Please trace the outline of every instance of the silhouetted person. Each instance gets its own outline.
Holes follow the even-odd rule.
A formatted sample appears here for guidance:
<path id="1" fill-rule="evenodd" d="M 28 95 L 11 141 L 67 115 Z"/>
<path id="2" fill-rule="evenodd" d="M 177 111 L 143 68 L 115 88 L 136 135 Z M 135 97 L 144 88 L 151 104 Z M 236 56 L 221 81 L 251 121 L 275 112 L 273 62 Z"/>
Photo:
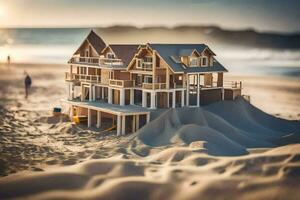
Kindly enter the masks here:
<path id="1" fill-rule="evenodd" d="M 25 98 L 27 99 L 29 92 L 29 90 L 31 86 L 32 82 L 31 78 L 25 70 L 24 74 L 26 75 L 25 78 L 24 82 L 25 86 Z"/>
<path id="2" fill-rule="evenodd" d="M 11 61 L 10 55 L 8 55 L 7 58 L 7 64 L 10 65 Z"/>

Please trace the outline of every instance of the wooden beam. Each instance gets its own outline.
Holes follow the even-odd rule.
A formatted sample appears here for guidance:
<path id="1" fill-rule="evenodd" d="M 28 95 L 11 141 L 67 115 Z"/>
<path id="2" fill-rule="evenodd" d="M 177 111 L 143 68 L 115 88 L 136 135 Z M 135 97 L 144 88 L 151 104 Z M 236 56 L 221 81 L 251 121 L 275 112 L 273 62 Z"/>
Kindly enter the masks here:
<path id="1" fill-rule="evenodd" d="M 100 128 L 101 126 L 101 112 L 99 111 L 97 111 L 97 128 Z"/>
<path id="2" fill-rule="evenodd" d="M 122 132 L 121 130 L 123 136 L 124 134 L 125 136 L 126 128 L 126 117 L 124 114 L 122 117 Z"/>
<path id="3" fill-rule="evenodd" d="M 92 101 L 92 85 L 90 85 L 89 88 L 89 101 Z"/>
<path id="4" fill-rule="evenodd" d="M 136 116 L 134 114 L 132 117 L 132 132 L 133 134 L 136 130 L 136 118 L 135 120 Z"/>
<path id="5" fill-rule="evenodd" d="M 125 106 L 125 89 L 121 88 L 123 89 L 120 89 L 120 104 L 121 106 Z"/>
<path id="6" fill-rule="evenodd" d="M 147 114 L 146 117 L 146 123 L 149 123 L 150 121 L 150 114 Z"/>
<path id="7" fill-rule="evenodd" d="M 91 122 L 92 118 L 91 113 L 91 109 L 88 109 L 88 114 L 87 125 L 90 129 L 91 126 Z"/>
<path id="8" fill-rule="evenodd" d="M 117 136 L 120 136 L 121 134 L 121 115 L 117 115 Z"/>
<path id="9" fill-rule="evenodd" d="M 197 77 L 197 107 L 201 106 L 200 105 L 200 86 L 199 88 L 200 84 L 200 74 L 198 74 Z"/>
<path id="10" fill-rule="evenodd" d="M 137 131 L 139 128 L 139 115 L 136 115 L 136 124 L 135 122 L 136 127 L 135 130 Z"/>
<path id="11" fill-rule="evenodd" d="M 134 89 L 130 89 L 130 105 L 134 105 Z"/>
<path id="12" fill-rule="evenodd" d="M 172 108 L 175 108 L 176 106 L 176 93 L 175 89 L 172 93 Z"/>
<path id="13" fill-rule="evenodd" d="M 184 100 L 185 102 L 184 94 L 184 90 L 182 90 L 181 93 L 181 107 L 184 107 Z"/>

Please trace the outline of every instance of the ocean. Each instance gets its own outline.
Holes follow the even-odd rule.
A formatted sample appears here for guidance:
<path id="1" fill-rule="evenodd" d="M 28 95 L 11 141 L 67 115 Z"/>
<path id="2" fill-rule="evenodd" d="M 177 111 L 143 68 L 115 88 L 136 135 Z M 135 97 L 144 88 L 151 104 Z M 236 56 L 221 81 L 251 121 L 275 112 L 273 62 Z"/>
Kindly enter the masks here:
<path id="1" fill-rule="evenodd" d="M 37 28 L 29 28 L 27 29 L 0 29 L 0 62 L 6 62 L 7 56 L 11 56 L 11 61 L 17 63 L 39 63 L 66 64 L 69 59 L 91 30 L 87 28 L 53 28 L 49 29 Z M 211 47 L 217 55 L 217 59 L 232 73 L 238 74 L 287 76 L 289 77 L 300 78 L 300 50 L 276 49 L 246 48 L 248 47 L 238 48 L 234 48 L 229 45 L 217 45 L 215 44 Z M 160 39 L 159 42 L 168 42 L 168 38 L 156 36 L 155 41 L 151 41 L 152 36 L 151 32 L 143 37 L 139 36 L 136 40 L 132 37 L 133 33 L 126 32 L 126 30 L 114 32 L 108 31 L 103 28 L 98 31 L 107 43 L 120 43 L 121 40 L 124 43 L 157 42 L 157 37 Z M 205 41 L 198 40 L 196 38 L 192 40 L 188 39 L 179 39 L 174 41 L 184 43 L 199 41 L 199 43 L 205 43 Z"/>

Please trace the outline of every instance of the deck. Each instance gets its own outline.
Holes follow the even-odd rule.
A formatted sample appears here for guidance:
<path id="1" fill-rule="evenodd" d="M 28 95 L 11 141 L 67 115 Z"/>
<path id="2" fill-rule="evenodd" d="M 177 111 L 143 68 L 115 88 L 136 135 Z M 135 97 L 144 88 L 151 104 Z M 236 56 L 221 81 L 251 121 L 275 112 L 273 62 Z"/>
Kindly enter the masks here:
<path id="1" fill-rule="evenodd" d="M 132 105 L 127 105 L 123 106 L 112 104 L 107 103 L 102 101 L 88 101 L 70 100 L 63 100 L 61 101 L 70 104 L 74 106 L 78 106 L 95 110 L 103 112 L 110 113 L 116 115 L 128 116 L 133 115 L 150 114 L 151 110 L 143 107 Z"/>

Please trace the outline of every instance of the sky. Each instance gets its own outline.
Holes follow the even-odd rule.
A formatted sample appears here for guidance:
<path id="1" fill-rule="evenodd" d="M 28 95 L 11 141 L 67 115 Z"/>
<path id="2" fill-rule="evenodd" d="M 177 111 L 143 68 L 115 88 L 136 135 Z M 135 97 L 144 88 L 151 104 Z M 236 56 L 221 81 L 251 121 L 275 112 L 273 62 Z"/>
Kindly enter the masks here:
<path id="1" fill-rule="evenodd" d="M 145 0 L 147 1 L 139 0 L 0 0 L 0 27 L 90 27 L 120 25 L 134 25 L 139 27 L 152 26 L 166 26 L 170 27 L 180 25 L 216 25 L 228 29 L 238 29 L 253 28 L 259 31 L 286 32 L 300 32 L 300 0 Z"/>

